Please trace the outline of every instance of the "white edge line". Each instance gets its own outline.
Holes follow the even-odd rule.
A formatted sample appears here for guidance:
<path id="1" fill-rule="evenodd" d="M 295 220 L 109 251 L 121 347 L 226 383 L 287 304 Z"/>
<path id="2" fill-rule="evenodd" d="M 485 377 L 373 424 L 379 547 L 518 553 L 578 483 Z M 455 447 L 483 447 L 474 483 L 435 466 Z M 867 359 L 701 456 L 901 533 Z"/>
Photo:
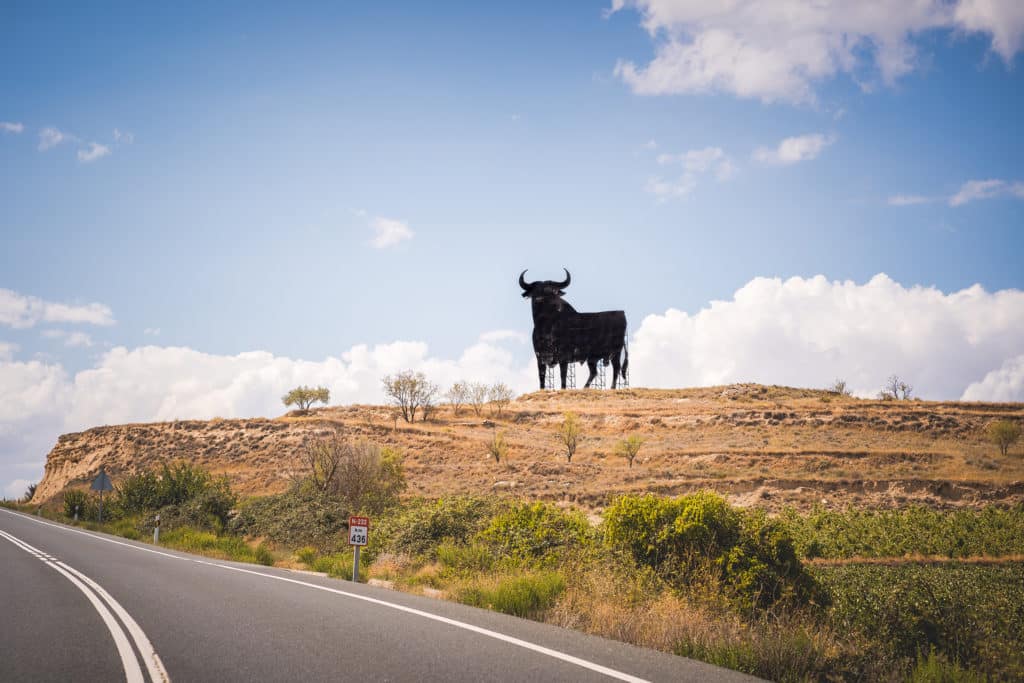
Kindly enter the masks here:
<path id="1" fill-rule="evenodd" d="M 39 559 L 63 575 L 84 594 L 102 618 L 115 642 L 124 670 L 127 683 L 144 683 L 142 672 L 130 643 L 122 628 L 111 613 L 98 597 L 73 575 L 62 568 L 55 563 L 48 560 L 32 547 L 6 532 L 0 530 L 0 535 L 18 547 Z"/>
<path id="2" fill-rule="evenodd" d="M 649 683 L 647 680 L 546 647 L 471 624 L 410 607 L 350 592 L 293 579 L 218 563 L 200 561 L 200 563 L 304 586 L 387 607 L 426 618 L 482 635 L 530 650 L 600 673 L 606 676 L 631 683 Z"/>
<path id="3" fill-rule="evenodd" d="M 641 678 L 546 647 L 471 624 L 421 610 L 390 602 L 312 583 L 218 563 L 194 559 L 193 562 L 296 584 L 387 607 L 443 623 L 514 645 L 597 672 L 612 678 L 630 683 L 650 683 L 645 679 Z M 180 560 L 191 559 L 157 551 L 78 530 L 73 528 L 44 521 L 29 515 L 24 515 L 8 511 L 19 516 L 47 525 L 83 534 L 92 538 Z"/>

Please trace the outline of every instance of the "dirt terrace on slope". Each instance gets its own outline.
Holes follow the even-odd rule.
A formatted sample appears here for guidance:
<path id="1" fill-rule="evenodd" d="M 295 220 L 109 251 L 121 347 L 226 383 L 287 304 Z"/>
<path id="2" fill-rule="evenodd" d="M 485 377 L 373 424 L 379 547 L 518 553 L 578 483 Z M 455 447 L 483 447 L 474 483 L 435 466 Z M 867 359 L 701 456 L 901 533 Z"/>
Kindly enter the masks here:
<path id="1" fill-rule="evenodd" d="M 734 385 L 701 389 L 539 392 L 521 396 L 500 416 L 441 408 L 427 424 L 396 422 L 391 407 L 359 405 L 320 409 L 273 419 L 191 421 L 102 427 L 62 436 L 50 454 L 36 500 L 50 500 L 68 484 L 84 484 L 103 466 L 115 477 L 153 467 L 162 460 L 188 458 L 229 477 L 240 493 L 260 495 L 284 490 L 300 467 L 298 455 L 304 438 L 338 427 L 352 437 L 369 439 L 404 451 L 410 495 L 487 494 L 569 502 L 598 512 L 615 494 L 643 492 L 676 495 L 704 488 L 720 492 L 738 504 L 776 510 L 785 505 L 889 508 L 915 503 L 936 507 L 979 506 L 992 502 L 1010 504 L 1024 501 L 1024 458 L 1019 444 L 1004 458 L 984 437 L 984 427 L 995 418 L 1024 422 L 1024 404 L 859 400 L 819 391 L 755 385 Z M 554 435 L 566 410 L 580 414 L 583 438 L 572 462 L 568 464 Z M 613 453 L 616 441 L 634 432 L 646 440 L 633 469 Z M 487 444 L 497 430 L 504 430 L 510 449 L 508 463 L 495 464 L 487 454 Z"/>

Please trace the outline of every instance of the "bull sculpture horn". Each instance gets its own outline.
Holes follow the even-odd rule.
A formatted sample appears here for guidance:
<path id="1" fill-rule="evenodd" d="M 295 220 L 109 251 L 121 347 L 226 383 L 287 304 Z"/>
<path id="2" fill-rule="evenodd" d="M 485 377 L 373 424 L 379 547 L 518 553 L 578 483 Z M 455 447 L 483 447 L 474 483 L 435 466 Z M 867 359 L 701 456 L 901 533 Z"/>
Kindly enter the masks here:
<path id="1" fill-rule="evenodd" d="M 527 283 L 524 277 L 527 270 L 523 270 L 519 278 L 519 284 L 523 290 L 528 290 L 532 285 L 532 283 Z"/>
<path id="2" fill-rule="evenodd" d="M 566 274 L 566 278 L 563 282 L 559 283 L 555 283 L 555 287 L 559 289 L 563 289 L 569 286 L 571 280 L 571 276 L 568 270 L 562 267 Z"/>

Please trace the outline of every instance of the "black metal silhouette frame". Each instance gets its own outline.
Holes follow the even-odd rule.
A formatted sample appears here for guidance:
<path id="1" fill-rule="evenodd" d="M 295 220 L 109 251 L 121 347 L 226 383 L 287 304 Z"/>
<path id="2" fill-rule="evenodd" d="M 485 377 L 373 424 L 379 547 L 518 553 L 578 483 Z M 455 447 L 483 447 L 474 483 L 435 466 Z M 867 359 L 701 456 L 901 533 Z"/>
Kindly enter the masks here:
<path id="1" fill-rule="evenodd" d="M 586 363 L 590 374 L 584 388 L 590 387 L 598 372 L 599 363 L 611 364 L 612 370 L 612 389 L 617 388 L 619 378 L 625 380 L 628 367 L 628 350 L 626 346 L 626 317 L 624 311 L 609 311 L 593 313 L 578 313 L 563 297 L 572 277 L 566 268 L 564 282 L 546 281 L 526 282 L 524 269 L 518 283 L 523 290 L 522 297 L 531 299 L 534 327 L 532 340 L 537 360 L 540 388 L 545 389 L 546 367 L 558 365 L 562 389 L 566 389 L 566 376 L 570 363 Z"/>

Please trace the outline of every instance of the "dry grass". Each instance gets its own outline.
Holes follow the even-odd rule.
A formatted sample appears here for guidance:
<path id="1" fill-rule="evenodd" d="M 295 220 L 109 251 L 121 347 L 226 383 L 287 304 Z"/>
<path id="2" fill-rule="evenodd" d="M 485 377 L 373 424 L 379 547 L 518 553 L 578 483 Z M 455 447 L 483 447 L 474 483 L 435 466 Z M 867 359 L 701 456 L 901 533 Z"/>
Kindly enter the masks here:
<path id="1" fill-rule="evenodd" d="M 440 408 L 429 423 L 394 423 L 390 407 L 360 405 L 312 410 L 275 419 L 198 421 L 104 427 L 62 437 L 52 453 L 38 495 L 41 500 L 57 494 L 67 483 L 86 482 L 102 463 L 115 476 L 148 468 L 156 458 L 190 457 L 216 473 L 228 474 L 235 489 L 246 495 L 282 491 L 299 467 L 298 448 L 307 435 L 332 428 L 404 450 L 410 495 L 440 496 L 461 493 L 501 495 L 569 503 L 599 513 L 612 495 L 642 492 L 676 495 L 707 487 L 728 497 L 732 503 L 775 510 L 789 504 L 804 510 L 812 505 L 890 508 L 916 503 L 936 507 L 979 506 L 994 502 L 1012 503 L 1024 500 L 1024 458 L 1019 445 L 1005 457 L 984 437 L 985 426 L 993 419 L 1024 421 L 1024 404 L 860 400 L 835 396 L 823 391 L 754 385 L 734 385 L 700 389 L 538 392 L 517 398 L 501 418 Z M 554 433 L 567 410 L 580 415 L 583 439 L 570 465 L 561 453 Z M 644 446 L 632 469 L 613 453 L 616 442 L 634 433 L 644 439 Z M 508 444 L 508 461 L 495 465 L 487 448 L 497 428 L 503 431 Z"/>

